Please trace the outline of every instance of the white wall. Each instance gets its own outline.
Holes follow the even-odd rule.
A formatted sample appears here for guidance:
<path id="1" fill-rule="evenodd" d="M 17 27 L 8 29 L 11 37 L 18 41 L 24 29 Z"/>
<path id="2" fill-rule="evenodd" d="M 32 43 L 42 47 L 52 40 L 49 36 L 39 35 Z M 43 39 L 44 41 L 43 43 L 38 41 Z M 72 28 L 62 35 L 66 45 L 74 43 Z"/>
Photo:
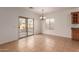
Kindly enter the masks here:
<path id="1" fill-rule="evenodd" d="M 45 21 L 46 20 L 42 21 L 43 28 L 42 32 L 45 34 L 55 35 L 65 37 L 71 38 L 71 12 L 78 11 L 79 11 L 79 9 L 78 8 L 74 8 L 72 9 L 67 9 L 59 11 L 53 12 L 49 14 L 46 15 L 47 18 L 54 18 L 55 20 L 54 29 L 53 30 L 49 30 L 45 28 Z"/>
<path id="2" fill-rule="evenodd" d="M 34 25 L 35 23 L 34 28 L 34 34 L 36 34 L 40 33 L 40 24 L 39 26 L 40 22 L 39 17 L 38 15 L 28 11 L 22 8 L 18 8 L 8 7 L 3 7 L 5 8 L 0 7 L 0 44 L 5 43 L 11 41 L 19 39 L 18 38 L 18 30 L 16 26 L 17 26 L 18 22 L 18 16 L 23 16 L 27 17 L 34 18 Z"/>

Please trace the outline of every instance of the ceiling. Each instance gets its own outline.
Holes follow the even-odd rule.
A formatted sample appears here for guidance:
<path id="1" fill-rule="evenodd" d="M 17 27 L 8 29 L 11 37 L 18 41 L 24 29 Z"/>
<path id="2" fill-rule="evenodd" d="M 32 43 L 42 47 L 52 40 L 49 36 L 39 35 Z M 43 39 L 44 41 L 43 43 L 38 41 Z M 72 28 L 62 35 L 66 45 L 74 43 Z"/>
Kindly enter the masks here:
<path id="1" fill-rule="evenodd" d="M 62 10 L 74 8 L 75 7 L 28 7 L 24 8 L 26 9 L 33 12 L 38 14 L 41 15 L 42 13 L 42 9 L 44 9 L 44 14 L 45 14 L 57 11 Z"/>

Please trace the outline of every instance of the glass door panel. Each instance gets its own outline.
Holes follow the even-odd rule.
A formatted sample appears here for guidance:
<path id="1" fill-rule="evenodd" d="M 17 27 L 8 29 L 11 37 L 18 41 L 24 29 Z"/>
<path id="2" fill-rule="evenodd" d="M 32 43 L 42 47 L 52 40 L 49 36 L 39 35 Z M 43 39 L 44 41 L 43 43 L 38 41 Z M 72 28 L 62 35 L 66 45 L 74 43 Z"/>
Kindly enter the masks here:
<path id="1" fill-rule="evenodd" d="M 24 18 L 20 17 L 19 20 L 19 38 L 21 38 L 27 36 L 27 28 L 26 30 L 27 25 L 26 22 L 27 24 L 26 19 L 27 18 Z"/>
<path id="2" fill-rule="evenodd" d="M 34 24 L 32 23 L 34 23 L 33 19 L 28 19 L 28 35 L 33 35 L 34 33 L 33 34 L 34 30 Z"/>

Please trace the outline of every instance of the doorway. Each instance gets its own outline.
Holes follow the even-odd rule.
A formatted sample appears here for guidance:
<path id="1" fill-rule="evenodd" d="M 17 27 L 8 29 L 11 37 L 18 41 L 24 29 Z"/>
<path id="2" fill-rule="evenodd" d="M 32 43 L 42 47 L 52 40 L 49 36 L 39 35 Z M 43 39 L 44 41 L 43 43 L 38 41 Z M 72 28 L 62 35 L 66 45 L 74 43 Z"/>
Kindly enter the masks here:
<path id="1" fill-rule="evenodd" d="M 19 39 L 22 38 L 29 36 L 34 34 L 34 19 L 30 18 L 26 18 L 26 17 L 19 16 L 18 25 L 18 33 Z"/>

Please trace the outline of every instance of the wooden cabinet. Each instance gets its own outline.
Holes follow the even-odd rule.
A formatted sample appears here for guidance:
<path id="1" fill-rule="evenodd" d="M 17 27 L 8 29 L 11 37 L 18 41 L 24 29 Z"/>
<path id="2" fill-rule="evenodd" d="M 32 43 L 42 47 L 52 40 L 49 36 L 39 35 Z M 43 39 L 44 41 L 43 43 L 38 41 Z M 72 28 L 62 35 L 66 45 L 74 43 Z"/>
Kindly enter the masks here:
<path id="1" fill-rule="evenodd" d="M 72 20 L 72 24 L 79 24 L 79 12 L 72 12 L 71 15 Z"/>
<path id="2" fill-rule="evenodd" d="M 72 28 L 72 39 L 75 40 L 79 40 L 79 28 Z"/>

